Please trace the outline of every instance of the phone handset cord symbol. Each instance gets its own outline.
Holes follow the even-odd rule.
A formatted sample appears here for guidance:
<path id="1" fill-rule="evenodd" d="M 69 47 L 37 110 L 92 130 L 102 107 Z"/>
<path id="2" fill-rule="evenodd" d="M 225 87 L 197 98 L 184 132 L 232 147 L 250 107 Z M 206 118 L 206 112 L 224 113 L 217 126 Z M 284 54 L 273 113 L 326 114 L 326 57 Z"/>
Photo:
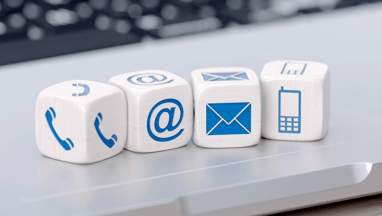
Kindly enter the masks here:
<path id="1" fill-rule="evenodd" d="M 100 123 L 102 120 L 102 114 L 100 113 L 99 112 L 97 116 L 96 116 L 94 125 L 98 135 L 99 135 L 100 139 L 102 140 L 104 144 L 110 148 L 112 148 L 114 146 L 118 139 L 116 135 L 114 134 L 112 135 L 110 139 L 106 139 L 102 133 L 99 128 Z"/>
<path id="2" fill-rule="evenodd" d="M 72 149 L 74 146 L 72 141 L 70 140 L 72 139 L 67 138 L 66 141 L 61 139 L 58 135 L 53 125 L 53 120 L 56 116 L 54 109 L 51 106 L 46 112 L 46 114 L 45 115 L 49 126 L 53 134 L 62 147 L 67 151 Z"/>
<path id="3" fill-rule="evenodd" d="M 78 84 L 76 83 L 71 84 L 76 87 L 83 87 L 84 89 L 85 90 L 81 93 L 80 93 L 76 94 L 78 93 L 73 93 L 72 96 L 85 96 L 89 94 L 90 90 L 89 86 L 85 84 L 83 84 L 78 83 Z"/>

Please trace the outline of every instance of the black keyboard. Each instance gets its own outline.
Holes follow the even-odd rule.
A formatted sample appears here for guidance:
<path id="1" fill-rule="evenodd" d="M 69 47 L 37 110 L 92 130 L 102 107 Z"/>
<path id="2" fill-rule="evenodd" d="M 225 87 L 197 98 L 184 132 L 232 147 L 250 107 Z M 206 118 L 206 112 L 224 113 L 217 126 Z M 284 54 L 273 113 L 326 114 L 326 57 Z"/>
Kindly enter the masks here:
<path id="1" fill-rule="evenodd" d="M 140 42 L 143 37 L 166 38 L 215 30 L 225 27 L 232 23 L 246 24 L 267 22 L 309 13 L 324 12 L 346 7 L 375 2 L 382 0 L 277 0 L 0 0 L 0 65 L 66 54 L 107 47 Z"/>

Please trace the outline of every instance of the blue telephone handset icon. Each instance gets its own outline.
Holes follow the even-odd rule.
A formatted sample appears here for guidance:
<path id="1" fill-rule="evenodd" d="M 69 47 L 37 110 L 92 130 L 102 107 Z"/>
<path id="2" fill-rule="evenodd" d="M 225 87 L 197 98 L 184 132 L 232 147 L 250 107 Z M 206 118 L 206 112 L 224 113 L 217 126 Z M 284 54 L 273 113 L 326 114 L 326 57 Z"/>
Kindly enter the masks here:
<path id="1" fill-rule="evenodd" d="M 100 123 L 102 120 L 102 114 L 100 113 L 99 112 L 97 116 L 96 116 L 94 125 L 97 132 L 97 133 L 105 145 L 111 148 L 114 146 L 118 139 L 116 135 L 114 134 L 112 135 L 110 139 L 106 139 L 102 133 L 101 132 L 99 128 Z"/>
<path id="2" fill-rule="evenodd" d="M 73 93 L 72 96 L 85 96 L 89 94 L 90 90 L 89 86 L 85 84 L 83 84 L 78 83 L 78 84 L 76 83 L 71 84 L 75 87 L 80 87 L 84 88 L 84 89 L 83 93 L 80 93 L 76 94 L 78 93 Z"/>
<path id="3" fill-rule="evenodd" d="M 61 139 L 58 135 L 53 125 L 53 120 L 56 116 L 54 109 L 51 106 L 46 112 L 46 114 L 45 115 L 50 128 L 53 134 L 62 147 L 67 151 L 72 149 L 74 146 L 72 141 L 70 140 L 72 139 L 67 138 L 66 141 Z"/>

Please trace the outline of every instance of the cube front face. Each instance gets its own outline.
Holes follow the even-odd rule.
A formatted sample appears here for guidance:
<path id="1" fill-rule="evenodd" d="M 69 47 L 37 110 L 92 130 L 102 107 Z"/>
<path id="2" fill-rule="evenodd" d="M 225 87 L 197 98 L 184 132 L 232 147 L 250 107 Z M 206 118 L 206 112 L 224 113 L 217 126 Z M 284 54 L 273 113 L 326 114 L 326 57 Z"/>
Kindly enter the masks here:
<path id="1" fill-rule="evenodd" d="M 262 89 L 262 136 L 271 139 L 304 141 L 317 140 L 324 137 L 328 129 L 330 105 L 330 81 L 329 68 L 325 64 L 313 62 L 289 61 L 278 61 L 272 62 L 265 65 L 260 78 Z"/>
<path id="2" fill-rule="evenodd" d="M 192 95 L 191 89 L 188 83 L 183 79 L 175 75 L 165 71 L 153 70 L 141 71 L 124 74 L 116 76 L 110 79 L 109 83 L 122 89 L 126 96 L 128 103 L 128 131 L 126 149 L 137 152 L 152 152 L 176 148 L 186 145 L 191 140 L 193 118 Z"/>
<path id="3" fill-rule="evenodd" d="M 42 154 L 48 157 L 74 163 L 91 163 L 106 159 L 119 153 L 124 147 L 126 140 L 126 132 L 127 128 L 126 119 L 126 102 L 123 92 L 117 88 L 105 84 L 83 80 L 74 80 L 55 85 L 43 90 L 38 97 L 36 105 L 35 115 L 36 123 L 36 138 L 38 147 Z"/>
<path id="4" fill-rule="evenodd" d="M 261 129 L 261 94 L 259 81 L 256 75 L 252 70 L 244 68 L 207 68 L 198 70 L 191 72 L 191 84 L 193 89 L 195 113 L 194 130 L 193 139 L 195 144 L 203 147 L 218 148 L 251 146 L 258 143 L 260 139 Z"/>

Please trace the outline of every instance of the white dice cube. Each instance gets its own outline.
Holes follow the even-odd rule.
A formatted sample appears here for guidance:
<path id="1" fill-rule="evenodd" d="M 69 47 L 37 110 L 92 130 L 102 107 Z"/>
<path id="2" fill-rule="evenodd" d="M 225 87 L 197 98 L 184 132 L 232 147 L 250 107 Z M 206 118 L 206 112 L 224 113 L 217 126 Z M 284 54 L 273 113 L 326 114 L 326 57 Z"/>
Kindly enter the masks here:
<path id="1" fill-rule="evenodd" d="M 328 130 L 330 109 L 330 76 L 329 67 L 325 64 L 316 62 L 300 61 L 275 61 L 266 64 L 262 71 L 260 79 L 262 90 L 262 136 L 271 139 L 283 140 L 306 141 L 318 140 L 324 137 Z"/>
<path id="2" fill-rule="evenodd" d="M 261 91 L 259 81 L 254 71 L 246 68 L 208 68 L 196 70 L 191 73 L 191 85 L 193 89 L 195 115 L 193 141 L 196 145 L 204 147 L 215 148 L 241 147 L 254 145 L 259 142 L 261 133 Z"/>
<path id="3" fill-rule="evenodd" d="M 138 152 L 152 152 L 170 149 L 180 147 L 185 145 L 191 140 L 193 117 L 192 94 L 189 83 L 180 77 L 168 72 L 159 70 L 146 70 L 118 75 L 111 78 L 108 83 L 118 87 L 124 91 L 127 100 L 128 128 L 127 142 L 125 148 L 131 151 Z"/>
<path id="4" fill-rule="evenodd" d="M 44 89 L 37 98 L 35 114 L 35 121 L 36 137 L 38 148 L 42 154 L 48 157 L 64 161 L 75 163 L 91 163 L 106 159 L 115 155 L 122 151 L 126 141 L 127 127 L 127 112 L 125 96 L 121 90 L 113 86 L 96 82 L 84 80 L 74 80 L 57 84 Z"/>

